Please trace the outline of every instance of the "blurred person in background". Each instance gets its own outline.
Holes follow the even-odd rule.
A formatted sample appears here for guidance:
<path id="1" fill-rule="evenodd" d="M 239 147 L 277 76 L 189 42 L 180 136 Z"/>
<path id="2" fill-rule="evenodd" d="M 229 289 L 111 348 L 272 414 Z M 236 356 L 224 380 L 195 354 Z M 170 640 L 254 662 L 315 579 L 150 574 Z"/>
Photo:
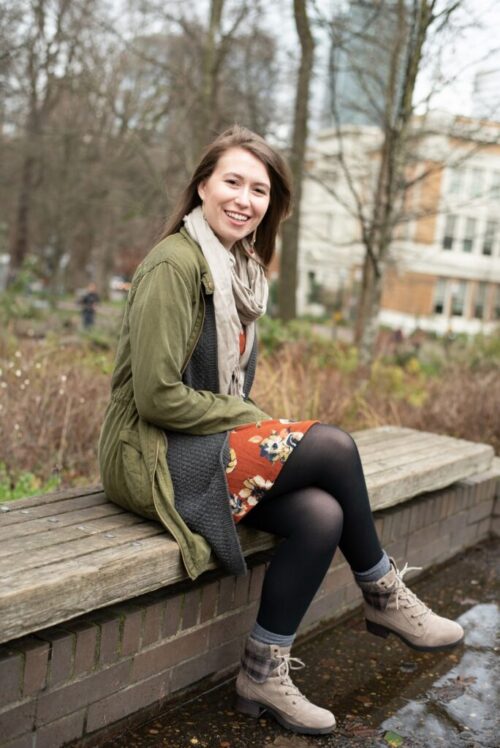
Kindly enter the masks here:
<path id="1" fill-rule="evenodd" d="M 95 324 L 95 319 L 96 307 L 100 300 L 95 283 L 92 282 L 88 285 L 86 290 L 79 300 L 79 302 L 81 309 L 82 324 L 84 329 L 90 329 Z"/>

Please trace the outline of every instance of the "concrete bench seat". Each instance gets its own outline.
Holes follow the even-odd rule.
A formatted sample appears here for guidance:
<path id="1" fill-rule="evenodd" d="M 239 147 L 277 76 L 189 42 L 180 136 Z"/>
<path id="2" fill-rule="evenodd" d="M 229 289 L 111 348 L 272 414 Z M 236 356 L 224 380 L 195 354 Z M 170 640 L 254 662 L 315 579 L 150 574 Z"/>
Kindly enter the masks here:
<path id="1" fill-rule="evenodd" d="M 158 523 L 150 522 L 123 510 L 107 500 L 100 486 L 70 490 L 0 505 L 0 642 L 5 642 L 121 601 L 127 600 L 186 579 L 177 545 Z M 478 473 L 484 473 L 491 465 L 494 455 L 490 446 L 405 428 L 380 427 L 353 434 L 359 448 L 365 471 L 373 511 L 389 508 L 420 494 L 439 489 Z M 272 536 L 239 527 L 241 542 L 246 556 L 271 548 L 276 541 Z"/>

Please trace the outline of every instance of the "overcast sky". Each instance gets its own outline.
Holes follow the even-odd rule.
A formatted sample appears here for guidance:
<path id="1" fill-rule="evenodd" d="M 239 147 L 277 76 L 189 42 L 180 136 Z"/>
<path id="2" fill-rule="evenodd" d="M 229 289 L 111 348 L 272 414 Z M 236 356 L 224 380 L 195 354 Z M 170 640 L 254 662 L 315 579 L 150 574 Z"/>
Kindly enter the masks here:
<path id="1" fill-rule="evenodd" d="M 435 100 L 435 105 L 442 109 L 458 114 L 472 115 L 472 98 L 474 75 L 480 71 L 497 71 L 497 89 L 494 93 L 500 102 L 500 0 L 469 0 L 466 9 L 458 13 L 456 20 L 466 28 L 448 45 L 444 60 L 444 75 L 449 80 L 456 76 L 455 80 L 449 82 Z M 429 89 L 429 76 L 423 75 L 418 83 L 417 98 Z"/>
<path id="2" fill-rule="evenodd" d="M 454 23 L 458 28 L 448 40 L 440 70 L 446 83 L 432 99 L 432 107 L 458 114 L 473 115 L 472 98 L 474 76 L 479 70 L 498 70 L 498 102 L 500 106 L 500 0 L 464 0 L 464 7 L 454 15 Z M 297 60 L 298 44 L 293 18 L 293 0 L 268 0 L 261 5 L 266 24 L 274 32 L 279 31 L 281 46 L 281 64 L 285 81 L 287 69 L 292 69 Z M 316 80 L 312 107 L 315 120 L 321 107 L 322 92 L 327 83 L 323 78 L 326 72 L 322 61 L 325 55 L 326 46 L 317 36 L 319 43 L 316 56 Z M 434 78 L 436 71 L 427 70 L 422 73 L 417 81 L 416 100 L 421 100 L 427 95 L 430 86 L 435 87 Z M 348 0 L 315 0 L 314 5 L 328 17 L 332 17 L 335 10 L 349 5 Z M 208 12 L 209 0 L 198 0 L 195 7 L 197 14 L 203 15 Z M 127 0 L 109 0 L 110 4 L 117 12 L 117 22 L 120 17 L 119 9 L 127 4 Z M 438 9 L 448 5 L 451 0 L 438 0 Z M 182 0 L 178 0 L 181 7 L 186 8 Z M 132 31 L 137 30 L 132 22 Z M 294 93 L 291 89 L 287 97 Z"/>

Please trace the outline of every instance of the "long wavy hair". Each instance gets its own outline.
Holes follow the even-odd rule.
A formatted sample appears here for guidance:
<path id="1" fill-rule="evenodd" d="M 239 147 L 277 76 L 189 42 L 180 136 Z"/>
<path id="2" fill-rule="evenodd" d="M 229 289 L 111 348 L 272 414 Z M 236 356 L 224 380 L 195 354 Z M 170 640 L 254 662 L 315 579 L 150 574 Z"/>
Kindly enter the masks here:
<path id="1" fill-rule="evenodd" d="M 257 229 L 255 245 L 255 250 L 266 267 L 271 261 L 275 251 L 276 239 L 280 223 L 290 214 L 292 198 L 291 175 L 284 158 L 260 136 L 245 127 L 234 125 L 222 133 L 210 144 L 205 148 L 188 184 L 183 191 L 172 215 L 167 221 L 161 237 L 162 239 L 177 232 L 183 227 L 183 217 L 201 203 L 198 191 L 199 184 L 211 176 L 220 158 L 228 149 L 238 147 L 246 150 L 263 163 L 266 168 L 271 183 L 269 207 Z"/>

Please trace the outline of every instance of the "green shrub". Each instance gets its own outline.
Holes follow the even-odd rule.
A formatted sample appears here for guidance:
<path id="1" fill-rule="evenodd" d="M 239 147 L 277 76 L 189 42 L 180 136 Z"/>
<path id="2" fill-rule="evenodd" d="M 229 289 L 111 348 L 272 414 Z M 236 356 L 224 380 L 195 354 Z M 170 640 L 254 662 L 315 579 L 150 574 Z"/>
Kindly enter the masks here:
<path id="1" fill-rule="evenodd" d="M 297 341 L 311 340 L 315 335 L 309 322 L 301 320 L 293 320 L 286 323 L 277 318 L 273 318 L 268 316 L 264 316 L 259 320 L 258 327 L 259 342 L 266 353 L 273 353 L 285 344 Z"/>
<path id="2" fill-rule="evenodd" d="M 404 366 L 400 366 L 388 364 L 379 359 L 375 361 L 371 368 L 369 385 L 376 393 L 404 401 L 418 409 L 423 405 L 428 395 L 427 386 L 427 375 L 417 358 L 413 356 L 407 360 Z"/>
<path id="3" fill-rule="evenodd" d="M 358 349 L 354 346 L 350 346 L 330 339 L 316 332 L 311 323 L 305 319 L 298 319 L 285 323 L 276 318 L 264 317 L 259 322 L 259 341 L 264 354 L 271 355 L 276 353 L 282 348 L 290 346 L 296 351 L 297 358 L 306 359 L 312 367 L 316 367 L 322 369 L 326 367 L 334 367 L 344 373 L 350 373 L 356 370 L 359 364 Z"/>
<path id="4" fill-rule="evenodd" d="M 30 294 L 29 290 L 30 286 L 38 277 L 38 271 L 36 259 L 31 257 L 26 259 L 22 267 L 17 273 L 13 282 L 9 285 L 7 289 L 0 294 L 0 320 L 5 329 L 13 320 L 22 319 L 37 319 L 40 315 L 40 310 L 36 303 L 36 297 Z"/>
<path id="5" fill-rule="evenodd" d="M 60 481 L 59 476 L 53 476 L 44 482 L 39 478 L 30 472 L 22 472 L 15 477 L 10 476 L 4 463 L 0 462 L 0 502 L 4 502 L 50 492 L 55 490 L 59 487 Z"/>

